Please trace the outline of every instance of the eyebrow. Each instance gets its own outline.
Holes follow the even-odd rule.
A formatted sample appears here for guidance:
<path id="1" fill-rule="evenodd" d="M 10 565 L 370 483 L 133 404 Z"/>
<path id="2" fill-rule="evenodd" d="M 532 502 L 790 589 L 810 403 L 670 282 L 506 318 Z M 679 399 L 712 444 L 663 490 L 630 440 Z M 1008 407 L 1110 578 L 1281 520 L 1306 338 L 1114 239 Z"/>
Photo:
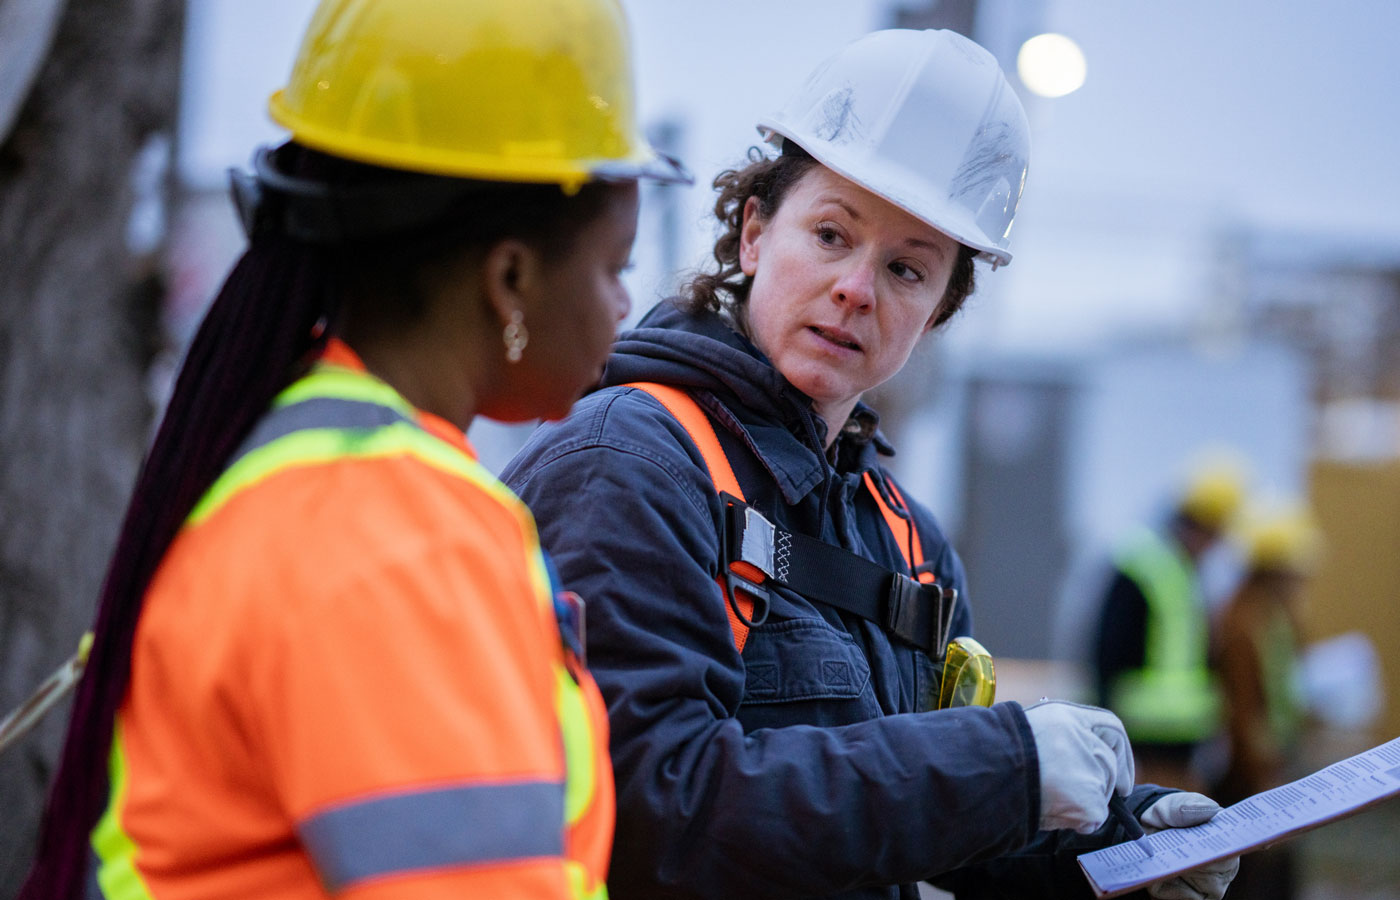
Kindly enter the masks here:
<path id="1" fill-rule="evenodd" d="M 834 195 L 822 195 L 817 198 L 818 203 L 827 203 L 838 206 L 856 221 L 862 221 L 863 217 L 857 210 L 844 200 Z M 942 248 L 931 242 L 911 237 L 904 240 L 906 246 L 925 249 L 933 253 L 941 259 L 945 255 Z"/>

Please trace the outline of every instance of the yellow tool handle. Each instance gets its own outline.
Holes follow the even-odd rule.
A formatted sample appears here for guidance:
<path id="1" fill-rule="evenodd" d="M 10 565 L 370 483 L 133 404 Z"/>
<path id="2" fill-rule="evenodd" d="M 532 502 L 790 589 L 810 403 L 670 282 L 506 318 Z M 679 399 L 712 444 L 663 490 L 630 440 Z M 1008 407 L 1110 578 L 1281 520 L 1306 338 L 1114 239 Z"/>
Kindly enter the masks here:
<path id="1" fill-rule="evenodd" d="M 40 684 L 27 700 L 0 721 L 0 754 L 34 728 L 43 717 L 69 694 L 80 679 L 86 664 L 93 640 L 93 632 L 86 632 L 81 639 L 76 653 Z"/>

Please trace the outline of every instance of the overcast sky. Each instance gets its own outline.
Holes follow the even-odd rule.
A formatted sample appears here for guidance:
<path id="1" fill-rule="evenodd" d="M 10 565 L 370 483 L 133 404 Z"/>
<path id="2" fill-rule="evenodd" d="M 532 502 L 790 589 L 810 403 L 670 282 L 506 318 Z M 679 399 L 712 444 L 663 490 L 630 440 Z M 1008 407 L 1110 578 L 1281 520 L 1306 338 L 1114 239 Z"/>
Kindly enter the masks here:
<path id="1" fill-rule="evenodd" d="M 984 277 L 974 313 L 959 324 L 961 339 L 1015 345 L 1074 343 L 1126 324 L 1172 322 L 1212 299 L 1212 253 L 1234 231 L 1299 234 L 1400 259 L 1400 100 L 1400 54 L 1391 46 L 1400 30 L 1400 4 L 1382 0 L 1175 0 L 1165 3 L 1090 0 L 982 0 L 978 36 L 1011 71 L 1019 42 L 1040 30 L 1059 31 L 1079 42 L 1088 60 L 1088 79 L 1078 92 L 1053 101 L 1024 96 L 1032 125 L 1032 168 L 1013 238 L 1014 264 Z M 879 0 L 623 0 L 633 29 L 640 111 L 645 122 L 676 118 L 686 125 L 680 153 L 699 177 L 682 196 L 682 264 L 699 263 L 710 243 L 708 181 L 757 140 L 752 121 L 777 105 L 814 64 L 849 40 L 886 22 L 890 3 Z M 192 0 L 181 152 L 185 176 L 207 184 L 221 179 L 224 167 L 245 163 L 252 146 L 280 136 L 265 116 L 266 95 L 284 82 L 311 0 Z"/>

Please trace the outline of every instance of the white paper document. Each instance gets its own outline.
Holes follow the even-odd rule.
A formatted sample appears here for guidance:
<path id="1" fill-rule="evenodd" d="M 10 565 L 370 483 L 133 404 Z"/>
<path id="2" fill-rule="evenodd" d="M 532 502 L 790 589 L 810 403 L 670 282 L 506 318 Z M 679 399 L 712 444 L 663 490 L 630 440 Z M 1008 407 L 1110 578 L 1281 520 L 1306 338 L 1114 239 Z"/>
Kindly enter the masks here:
<path id="1" fill-rule="evenodd" d="M 1113 897 L 1216 860 L 1241 854 L 1333 820 L 1348 816 L 1389 797 L 1400 795 L 1400 737 L 1327 767 L 1301 779 L 1256 795 L 1223 810 L 1209 822 L 1199 826 L 1161 831 L 1145 838 L 1156 854 L 1150 856 L 1132 841 L 1078 856 L 1078 860 L 1098 897 Z"/>

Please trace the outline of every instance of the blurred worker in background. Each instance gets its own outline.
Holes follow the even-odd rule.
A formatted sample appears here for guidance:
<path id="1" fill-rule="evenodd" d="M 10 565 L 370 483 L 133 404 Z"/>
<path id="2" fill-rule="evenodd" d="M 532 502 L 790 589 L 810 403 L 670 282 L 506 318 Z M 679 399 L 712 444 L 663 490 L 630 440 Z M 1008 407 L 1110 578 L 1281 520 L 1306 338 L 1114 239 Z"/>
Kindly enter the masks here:
<path id="1" fill-rule="evenodd" d="M 1213 659 L 1222 686 L 1229 751 L 1227 769 L 1215 790 L 1217 799 L 1226 806 L 1289 781 L 1300 773 L 1289 772 L 1296 755 L 1305 709 L 1297 665 L 1300 653 L 1300 601 L 1307 578 L 1317 564 L 1321 537 L 1308 511 L 1300 505 L 1253 511 L 1240 528 L 1247 568 L 1244 579 L 1221 611 Z M 1239 877 L 1230 890 L 1231 897 L 1276 900 L 1290 900 L 1297 892 L 1292 845 L 1284 843 L 1254 853 L 1242 860 Z"/>
<path id="2" fill-rule="evenodd" d="M 932 879 L 963 897 L 1078 897 L 1089 892 L 1074 855 L 1124 839 L 1106 804 L 1115 792 L 1152 828 L 1199 824 L 1217 809 L 1206 797 L 1133 784 L 1130 749 L 1117 718 L 1101 709 L 1062 702 L 948 706 L 956 696 L 980 649 L 948 640 L 972 630 L 962 565 L 929 511 L 903 493 L 879 459 L 892 453 L 862 395 L 898 372 L 918 342 L 956 314 L 974 287 L 975 260 L 1009 263 L 1008 236 L 1024 182 L 1030 141 L 1024 112 L 991 53 L 954 32 L 888 30 L 857 39 L 815 70 L 782 110 L 759 125 L 773 149 L 718 177 L 716 264 L 620 338 L 599 389 L 566 420 L 539 429 L 502 475 L 535 510 L 566 586 L 588 597 L 588 656 L 609 707 L 620 816 L 609 887 L 618 898 L 915 898 L 918 880 Z M 1231 860 L 1152 886 L 1154 897 L 1219 898 L 1235 868 Z M 975 686 L 962 701 L 991 702 Z"/>
<path id="3" fill-rule="evenodd" d="M 272 96 L 271 115 L 291 132 L 290 143 L 257 152 L 253 174 L 237 176 L 235 194 L 250 240 L 196 335 L 130 505 L 101 599 L 94 642 L 45 818 L 40 850 L 23 898 L 160 897 L 602 897 L 614 821 L 604 707 L 583 665 L 577 609 L 555 584 L 528 509 L 478 463 L 463 434 L 477 415 L 510 421 L 560 417 L 597 377 L 629 300 L 620 279 L 635 235 L 639 177 L 685 178 L 638 137 L 623 16 L 615 0 L 324 0 L 314 13 L 286 89 Z"/>
<path id="4" fill-rule="evenodd" d="M 1114 711 L 1122 720 L 1133 745 L 1140 780 L 1202 789 L 1202 780 L 1192 763 L 1194 753 L 1207 741 L 1217 736 L 1221 725 L 1219 688 L 1209 668 L 1210 619 L 1198 569 L 1203 556 L 1219 543 L 1245 496 L 1245 478 L 1242 466 L 1221 460 L 1203 464 L 1192 474 L 1162 529 L 1136 528 L 1115 551 L 1111 576 L 1100 610 L 1092 659 L 1100 704 Z"/>

